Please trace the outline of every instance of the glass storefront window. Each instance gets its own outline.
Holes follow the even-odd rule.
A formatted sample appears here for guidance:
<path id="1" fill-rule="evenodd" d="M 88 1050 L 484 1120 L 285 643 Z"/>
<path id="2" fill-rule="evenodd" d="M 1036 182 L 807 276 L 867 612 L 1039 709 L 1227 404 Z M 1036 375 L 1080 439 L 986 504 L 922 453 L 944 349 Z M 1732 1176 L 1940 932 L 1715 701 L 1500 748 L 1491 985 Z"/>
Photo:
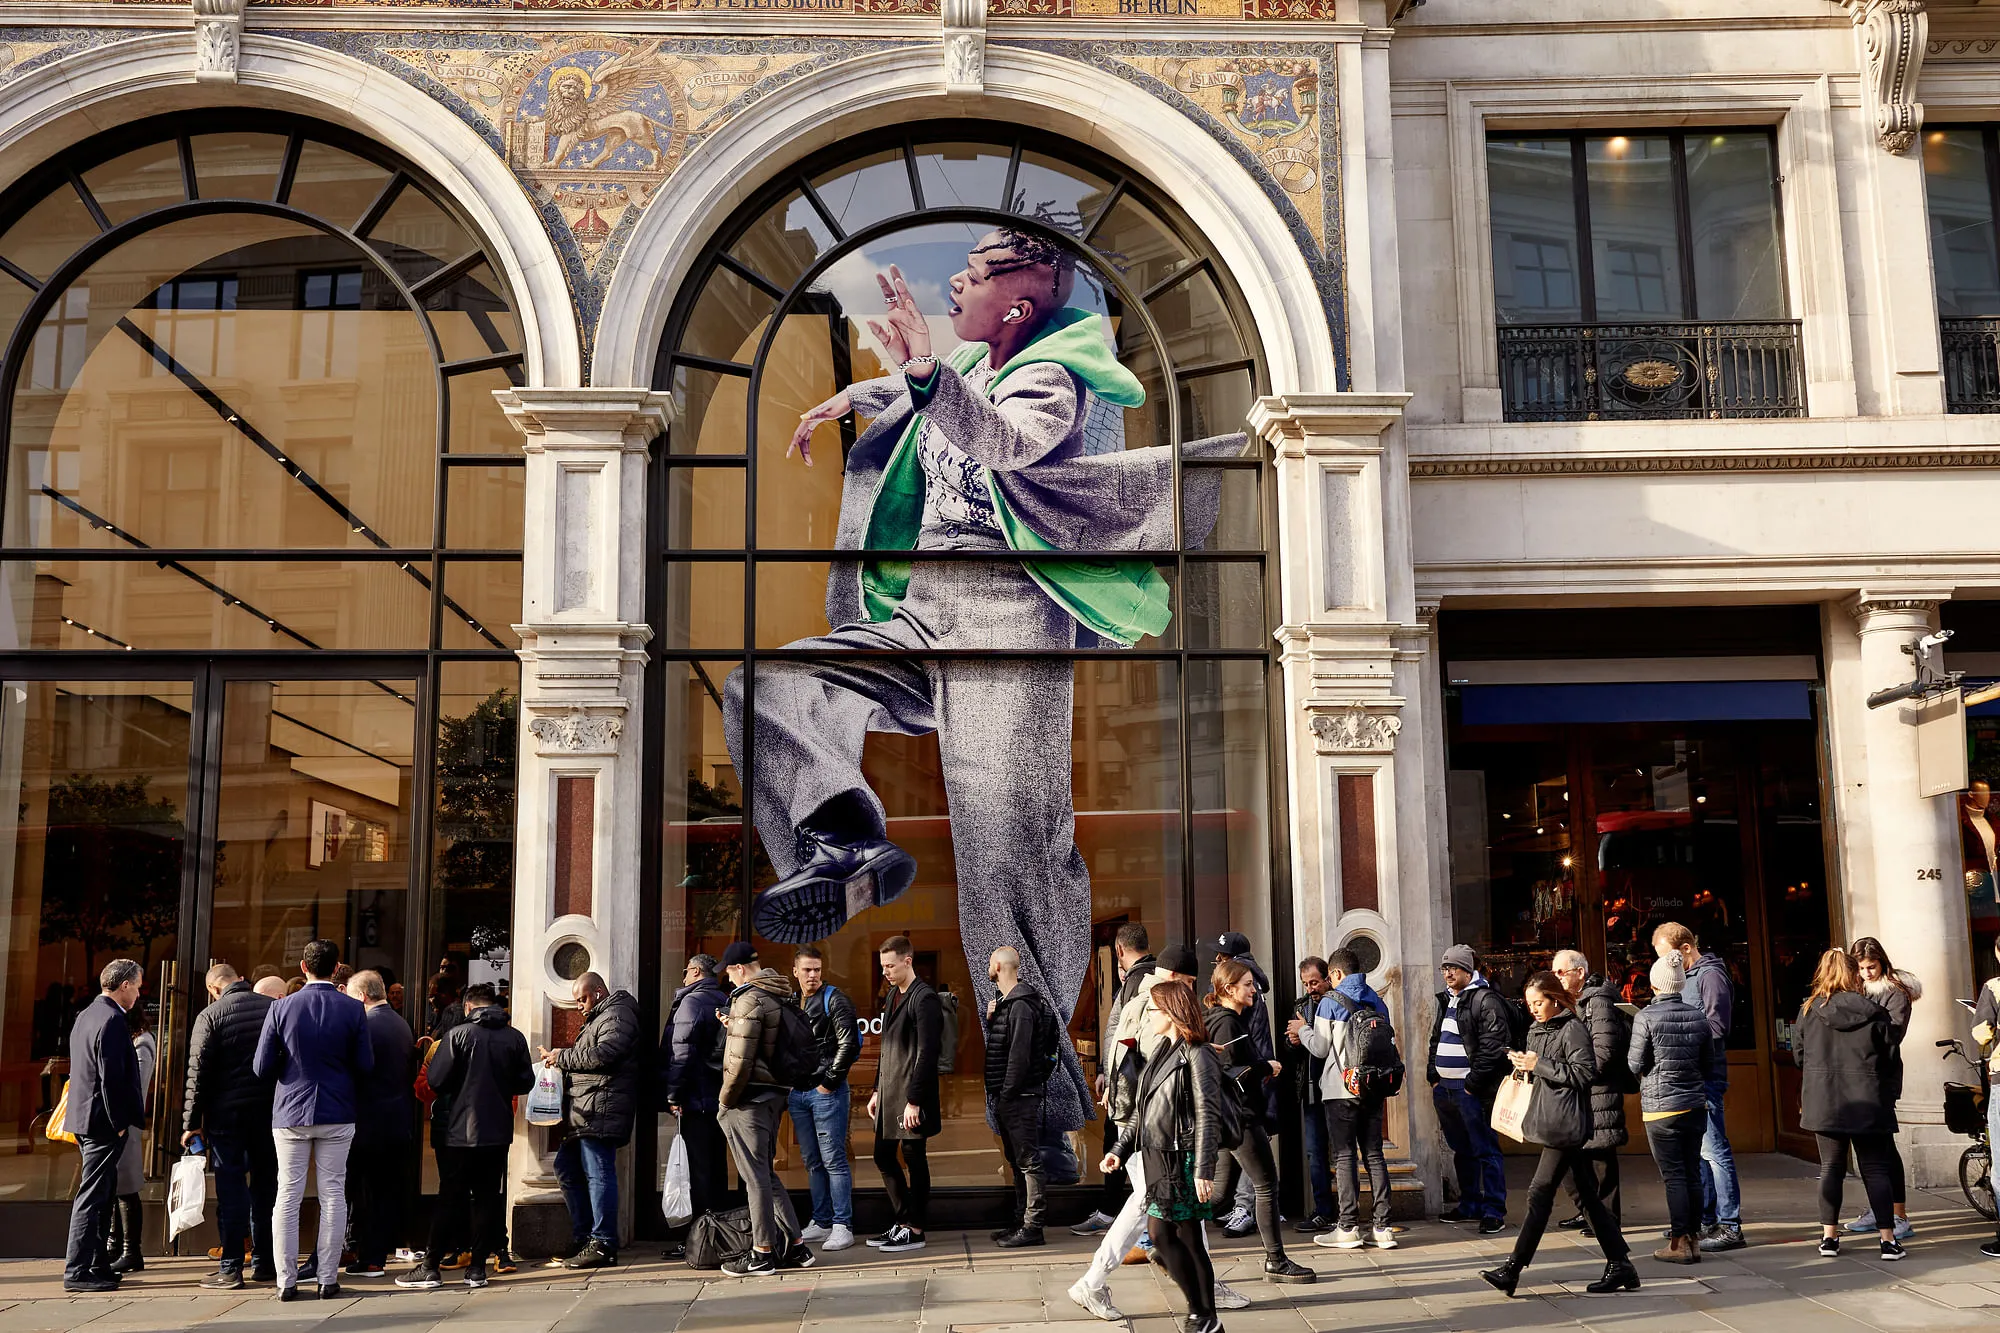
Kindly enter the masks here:
<path id="1" fill-rule="evenodd" d="M 1995 185 L 1989 174 L 1989 148 L 1993 142 L 1991 130 L 1971 128 L 1928 129 L 1923 136 L 1923 155 L 1932 256 L 1941 318 L 1966 318 L 2000 314 L 2000 250 L 1996 250 Z"/>

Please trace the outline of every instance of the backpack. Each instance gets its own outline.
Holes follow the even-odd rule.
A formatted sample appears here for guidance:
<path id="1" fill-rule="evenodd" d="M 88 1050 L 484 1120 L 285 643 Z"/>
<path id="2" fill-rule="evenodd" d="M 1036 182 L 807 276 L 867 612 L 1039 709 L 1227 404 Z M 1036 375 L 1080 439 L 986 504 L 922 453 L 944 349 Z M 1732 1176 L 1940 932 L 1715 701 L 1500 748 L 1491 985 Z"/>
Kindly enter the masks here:
<path id="1" fill-rule="evenodd" d="M 775 1043 L 768 1063 L 773 1079 L 794 1090 L 804 1090 L 817 1086 L 822 1066 L 818 1044 L 808 1019 L 799 1004 L 781 1001 L 778 1005 L 779 1019 Z"/>
<path id="2" fill-rule="evenodd" d="M 1502 1014 L 1508 1030 L 1508 1045 L 1511 1050 L 1526 1050 L 1526 1036 L 1532 1020 L 1524 1001 L 1505 996 L 1489 984 L 1478 989 L 1502 1005 Z"/>
<path id="3" fill-rule="evenodd" d="M 1061 1026 L 1051 1005 L 1038 996 L 1033 1006 L 1035 1017 L 1032 1049 L 1033 1063 L 1033 1074 L 1030 1081 L 1033 1086 L 1045 1085 L 1054 1072 L 1060 1060 L 1061 1042 Z"/>
<path id="4" fill-rule="evenodd" d="M 740 1207 L 726 1212 L 710 1211 L 701 1215 L 690 1225 L 685 1244 L 685 1259 L 689 1267 L 704 1270 L 718 1270 L 726 1260 L 751 1248 L 753 1241 L 748 1208 Z"/>
<path id="5" fill-rule="evenodd" d="M 1361 1036 L 1359 1061 L 1342 1069 L 1343 1083 L 1352 1096 L 1384 1099 L 1397 1095 L 1402 1091 L 1407 1072 L 1395 1044 L 1392 1026 L 1386 1016 L 1372 1005 L 1358 1005 L 1335 990 L 1329 995 L 1347 1010 L 1347 1020 Z"/>
<path id="6" fill-rule="evenodd" d="M 1607 997 L 1604 1002 L 1608 1005 L 1618 1036 L 1617 1046 L 1620 1058 L 1613 1059 L 1610 1070 L 1599 1071 L 1607 1088 L 1619 1094 L 1632 1094 L 1641 1091 L 1638 1078 L 1631 1071 L 1628 1061 L 1623 1058 L 1624 1053 L 1629 1051 L 1633 1033 L 1634 1019 L 1632 1015 Z"/>
<path id="7" fill-rule="evenodd" d="M 955 1073 L 960 1031 L 958 996 L 949 990 L 938 991 L 942 1014 L 942 1023 L 937 1064 L 938 1073 Z"/>

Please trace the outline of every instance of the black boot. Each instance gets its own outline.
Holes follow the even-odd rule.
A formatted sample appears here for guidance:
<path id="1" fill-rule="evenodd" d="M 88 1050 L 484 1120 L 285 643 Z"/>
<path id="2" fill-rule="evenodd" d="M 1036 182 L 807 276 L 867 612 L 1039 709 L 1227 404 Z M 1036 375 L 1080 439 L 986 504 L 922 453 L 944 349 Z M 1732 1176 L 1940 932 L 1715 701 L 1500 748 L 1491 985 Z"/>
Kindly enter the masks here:
<path id="1" fill-rule="evenodd" d="M 118 1224 L 119 1253 L 108 1266 L 113 1273 L 143 1272 L 145 1266 L 141 1250 L 143 1207 L 140 1195 L 134 1193 L 119 1196 L 116 1200 L 116 1216 Z"/>
<path id="2" fill-rule="evenodd" d="M 1585 1289 L 1592 1294 L 1607 1294 L 1623 1290 L 1639 1290 L 1640 1279 L 1634 1266 L 1627 1260 L 1608 1260 L 1601 1278 L 1587 1285 Z"/>
<path id="3" fill-rule="evenodd" d="M 1510 1258 L 1495 1268 L 1481 1271 L 1479 1277 L 1511 1299 L 1514 1295 L 1523 1266 Z"/>

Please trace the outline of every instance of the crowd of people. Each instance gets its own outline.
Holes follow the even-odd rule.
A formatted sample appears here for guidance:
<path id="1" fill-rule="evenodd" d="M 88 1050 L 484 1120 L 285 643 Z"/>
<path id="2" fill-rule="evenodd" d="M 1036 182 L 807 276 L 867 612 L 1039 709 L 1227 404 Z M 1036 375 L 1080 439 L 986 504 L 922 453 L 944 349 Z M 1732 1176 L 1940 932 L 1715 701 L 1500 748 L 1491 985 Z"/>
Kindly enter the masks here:
<path id="1" fill-rule="evenodd" d="M 554 1261 L 577 1270 L 617 1264 L 621 1234 L 617 1157 L 652 1102 L 671 1112 L 686 1150 L 688 1213 L 701 1220 L 725 1210 L 731 1161 L 745 1201 L 744 1241 L 719 1269 L 745 1278 L 804 1268 L 855 1243 L 848 1081 L 866 1031 L 876 1035 L 876 1083 L 865 1104 L 890 1224 L 865 1244 L 892 1254 L 926 1247 L 931 1189 L 928 1145 L 943 1123 L 939 1079 L 956 1046 L 948 1004 L 917 973 L 911 941 L 898 935 L 880 946 L 881 1010 L 865 1021 L 810 944 L 793 949 L 789 976 L 765 964 L 747 941 L 689 960 L 660 1039 L 656 1086 L 642 1090 L 642 1017 L 635 997 L 586 972 L 572 987 L 578 1024 L 567 1046 L 532 1053 L 492 987 L 433 977 L 420 1041 L 376 971 L 349 972 L 330 940 L 307 945 L 296 985 L 214 964 L 191 1036 L 181 1142 L 214 1172 L 219 1264 L 204 1288 L 274 1282 L 281 1300 L 339 1295 L 341 1278 L 379 1278 L 399 1252 L 412 1260 L 396 1286 L 435 1289 L 456 1269 L 471 1288 L 515 1266 L 507 1243 L 506 1176 L 519 1099 L 553 1071 L 563 1085 L 560 1143 L 553 1156 L 572 1231 Z M 1299 999 L 1282 1028 L 1269 1015 L 1269 983 L 1240 933 L 1219 937 L 1206 964 L 1185 944 L 1153 951 L 1145 927 L 1127 923 L 1115 935 L 1116 984 L 1098 1035 L 1103 1185 L 1090 1215 L 1070 1230 L 1099 1244 L 1068 1295 L 1095 1317 L 1118 1320 L 1108 1280 L 1121 1264 L 1151 1259 L 1185 1295 L 1188 1333 L 1220 1333 L 1220 1313 L 1250 1300 L 1215 1277 L 1206 1224 L 1261 1241 L 1267 1281 L 1310 1284 L 1318 1274 L 1286 1253 L 1274 1140 L 1285 1073 L 1298 1096 L 1311 1214 L 1296 1225 L 1319 1248 L 1397 1247 L 1383 1142 L 1386 1099 L 1403 1092 L 1407 1069 L 1388 1008 L 1349 949 L 1301 961 Z M 1494 1236 L 1508 1227 L 1500 1130 L 1539 1151 L 1510 1256 L 1480 1276 L 1511 1297 L 1566 1192 L 1574 1215 L 1555 1224 L 1596 1240 L 1606 1262 L 1593 1294 L 1640 1287 L 1623 1220 L 1620 1149 L 1641 1129 L 1663 1184 L 1669 1221 L 1654 1260 L 1683 1266 L 1746 1244 L 1724 1106 L 1733 990 L 1726 966 L 1672 921 L 1654 931 L 1649 1004 L 1635 1010 L 1580 951 L 1562 950 L 1512 998 L 1490 983 L 1470 946 L 1446 948 L 1423 1068 L 1454 1170 L 1457 1200 L 1440 1218 Z M 1793 1031 L 1802 1084 L 1800 1124 L 1820 1145 L 1820 1254 L 1838 1256 L 1843 1233 L 1874 1234 L 1881 1260 L 1898 1260 L 1912 1231 L 1896 1138 L 1902 1038 L 1923 988 L 1868 938 L 1823 953 Z M 103 969 L 102 995 L 75 1019 L 66 1120 L 82 1155 L 64 1278 L 68 1291 L 107 1292 L 142 1265 L 139 1142 L 156 1048 L 145 1028 L 139 965 L 120 959 Z M 1064 1019 L 1004 945 L 987 962 L 995 996 L 983 1016 L 987 1115 L 1013 1180 L 1011 1218 L 990 1239 L 1004 1250 L 1045 1246 L 1049 1195 L 1068 1151 L 1048 1129 L 1043 1098 L 1062 1057 Z M 418 1121 L 428 1118 L 439 1192 L 422 1250 L 400 1247 L 414 1209 Z M 812 1215 L 803 1222 L 777 1169 L 786 1116 L 808 1181 Z M 309 1168 L 318 1180 L 315 1252 L 299 1255 L 300 1212 Z M 1842 1194 L 1851 1157 L 1868 1209 L 1842 1228 Z M 1988 1035 L 2000 1021 L 2000 985 L 1979 1001 Z"/>

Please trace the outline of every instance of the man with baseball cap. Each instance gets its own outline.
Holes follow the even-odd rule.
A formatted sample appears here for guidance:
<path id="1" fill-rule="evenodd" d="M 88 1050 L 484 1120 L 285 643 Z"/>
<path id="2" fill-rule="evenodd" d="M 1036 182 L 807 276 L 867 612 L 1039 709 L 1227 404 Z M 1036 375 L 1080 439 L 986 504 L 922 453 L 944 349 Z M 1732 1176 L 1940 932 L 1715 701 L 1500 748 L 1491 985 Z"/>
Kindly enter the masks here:
<path id="1" fill-rule="evenodd" d="M 729 945 L 720 959 L 730 987 L 721 1084 L 717 1092 L 719 1124 L 746 1191 L 753 1239 L 752 1249 L 726 1261 L 720 1270 L 729 1277 L 769 1276 L 779 1269 L 811 1266 L 815 1256 L 799 1239 L 802 1229 L 775 1166 L 779 1122 L 787 1108 L 791 1087 L 775 1075 L 777 1047 L 782 1038 L 781 1007 L 794 1003 L 791 979 L 761 964 L 753 945 L 740 941 Z"/>
<path id="2" fill-rule="evenodd" d="M 1478 1222 L 1481 1234 L 1495 1234 L 1504 1228 L 1506 1185 L 1501 1147 L 1489 1123 L 1495 1097 L 1510 1069 L 1507 1057 L 1511 1029 L 1504 1001 L 1479 973 L 1476 954 L 1467 944 L 1453 944 L 1444 951 L 1440 969 L 1446 989 L 1436 995 L 1437 1020 L 1431 1037 L 1427 1071 L 1441 1128 L 1454 1155 L 1460 1198 L 1457 1207 L 1443 1214 L 1441 1220 Z"/>

